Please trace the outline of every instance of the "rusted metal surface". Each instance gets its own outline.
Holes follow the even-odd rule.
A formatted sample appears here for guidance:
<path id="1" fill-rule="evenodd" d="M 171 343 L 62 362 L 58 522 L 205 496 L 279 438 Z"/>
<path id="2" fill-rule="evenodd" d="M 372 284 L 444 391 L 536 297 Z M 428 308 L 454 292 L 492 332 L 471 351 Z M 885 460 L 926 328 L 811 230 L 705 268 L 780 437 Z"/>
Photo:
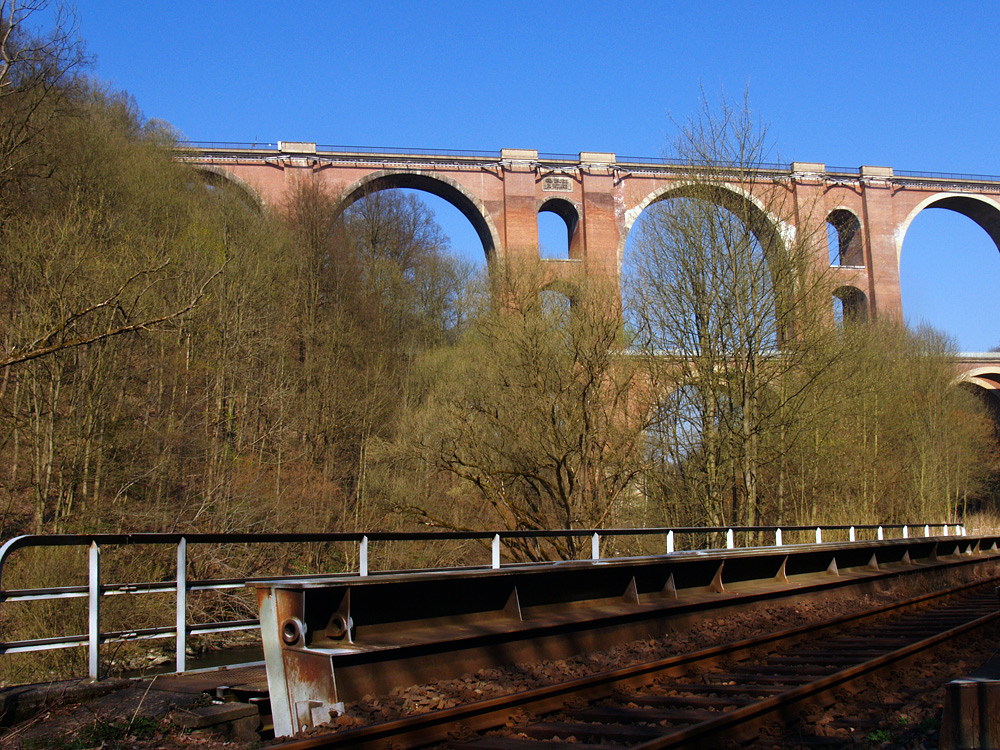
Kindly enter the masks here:
<path id="1" fill-rule="evenodd" d="M 626 639 L 661 636 L 672 619 L 704 610 L 767 600 L 781 593 L 803 596 L 865 581 L 876 581 L 932 567 L 999 557 L 990 538 L 990 552 L 982 552 L 983 540 L 932 541 L 914 539 L 810 546 L 791 550 L 716 551 L 651 558 L 523 566 L 510 569 L 257 582 L 261 626 L 277 736 L 291 736 L 326 722 L 342 701 L 385 692 L 395 687 L 451 677 L 483 667 L 542 658 L 557 658 Z"/>
<path id="2" fill-rule="evenodd" d="M 277 736 L 287 736 L 321 725 L 342 709 L 328 655 L 305 651 L 306 634 L 303 592 L 274 588 L 259 588 L 257 593 L 263 642 L 271 644 L 264 652 L 274 728 Z M 278 649 L 273 646 L 278 643 L 282 644 Z"/>
<path id="3" fill-rule="evenodd" d="M 979 582 L 827 621 L 589 677 L 505 697 L 435 712 L 385 724 L 284 743 L 285 749 L 412 746 L 446 740 L 458 723 L 471 731 L 501 725 L 514 710 L 525 710 L 537 715 L 564 712 L 517 729 L 518 734 L 536 739 L 575 736 L 581 744 L 614 741 L 645 750 L 673 747 L 717 747 L 720 733 L 736 737 L 752 734 L 765 718 L 784 715 L 811 701 L 830 702 L 831 691 L 1000 619 L 995 600 L 990 595 L 974 596 L 974 590 L 984 585 Z M 924 638 L 915 625 L 904 647 L 895 639 L 883 639 L 898 646 L 871 659 L 860 653 L 854 665 L 825 664 L 832 653 L 840 659 L 856 653 L 853 636 L 835 637 L 845 627 L 863 628 L 877 637 L 879 628 L 869 623 L 887 616 L 906 618 L 914 625 L 925 618 Z M 726 674 L 732 684 L 688 683 L 683 676 L 696 669 L 779 647 L 783 651 L 760 657 L 755 674 Z M 771 659 L 792 656 L 815 659 L 815 678 L 803 684 L 780 679 L 780 675 L 768 672 Z M 477 749 L 542 747 L 524 739 L 485 738 L 466 745 Z M 911 612 L 914 608 L 956 596 L 970 597 L 971 602 L 952 607 L 950 614 Z M 674 727 L 649 727 L 659 714 Z M 797 645 L 811 637 L 815 645 L 814 653 Z M 658 695 L 650 695 L 644 687 L 658 680 Z M 589 707 L 579 707 L 580 700 L 589 701 Z M 564 711 L 567 702 L 576 707 Z"/>

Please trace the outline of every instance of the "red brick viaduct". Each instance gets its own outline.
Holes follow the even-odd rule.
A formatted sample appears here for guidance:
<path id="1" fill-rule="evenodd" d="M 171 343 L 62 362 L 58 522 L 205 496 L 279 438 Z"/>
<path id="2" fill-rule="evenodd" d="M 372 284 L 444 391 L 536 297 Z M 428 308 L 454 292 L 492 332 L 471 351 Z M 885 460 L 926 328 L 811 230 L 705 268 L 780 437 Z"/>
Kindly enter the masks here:
<path id="1" fill-rule="evenodd" d="M 280 204 L 289 186 L 304 178 L 322 180 L 347 205 L 369 192 L 392 188 L 411 188 L 435 194 L 458 208 L 474 226 L 489 260 L 538 257 L 538 213 L 553 212 L 565 221 L 568 234 L 568 259 L 544 260 L 552 276 L 570 285 L 582 275 L 601 275 L 619 278 L 627 235 L 643 209 L 657 201 L 682 194 L 691 168 L 668 159 L 621 158 L 612 153 L 547 154 L 521 149 L 481 152 L 328 148 L 298 141 L 273 144 L 189 144 L 180 149 L 179 158 L 239 186 L 263 206 Z M 766 165 L 758 172 L 758 189 L 731 184 L 731 199 L 763 206 L 760 190 L 779 191 L 787 215 L 766 217 L 784 237 L 801 231 L 816 237 L 815 263 L 829 265 L 837 283 L 836 294 L 854 314 L 902 317 L 899 264 L 904 235 L 915 216 L 926 208 L 944 208 L 963 214 L 984 229 L 1000 249 L 1000 179 L 979 176 L 895 171 L 890 167 L 837 168 L 818 163 L 793 162 L 789 165 Z M 962 354 L 958 364 L 961 378 L 1000 398 L 1000 355 Z M 826 240 L 828 223 L 836 229 L 840 250 L 832 264 Z"/>

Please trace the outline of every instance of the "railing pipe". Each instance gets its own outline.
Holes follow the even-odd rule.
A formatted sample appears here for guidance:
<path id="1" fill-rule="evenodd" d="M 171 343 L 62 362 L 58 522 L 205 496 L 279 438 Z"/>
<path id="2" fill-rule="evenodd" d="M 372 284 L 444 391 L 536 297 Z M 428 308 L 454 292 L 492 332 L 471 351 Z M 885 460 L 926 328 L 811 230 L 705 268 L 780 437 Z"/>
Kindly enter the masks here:
<path id="1" fill-rule="evenodd" d="M 670 529 L 667 533 L 667 553 L 670 554 L 674 552 L 675 548 L 674 531 Z"/>
<path id="2" fill-rule="evenodd" d="M 186 615 L 187 597 L 187 539 L 183 537 L 177 542 L 177 570 L 176 593 L 176 650 L 175 661 L 176 671 L 180 673 L 186 671 L 186 651 L 187 629 Z"/>
<path id="3" fill-rule="evenodd" d="M 368 536 L 364 535 L 361 539 L 359 549 L 359 576 L 364 577 L 368 576 L 369 571 L 368 564 Z"/>
<path id="4" fill-rule="evenodd" d="M 99 648 L 100 644 L 100 548 L 96 542 L 91 542 L 89 550 L 88 561 L 88 668 L 89 679 L 96 681 L 100 678 Z"/>
<path id="5" fill-rule="evenodd" d="M 591 556 L 592 560 L 600 560 L 600 535 L 595 532 L 592 537 L 591 550 Z"/>
<path id="6" fill-rule="evenodd" d="M 775 546 L 782 547 L 782 531 L 780 527 L 777 527 L 775 533 Z"/>
<path id="7" fill-rule="evenodd" d="M 726 545 L 727 549 L 734 549 L 735 547 L 734 533 L 732 528 L 728 528 L 726 535 Z"/>
<path id="8" fill-rule="evenodd" d="M 501 564 L 500 561 L 500 534 L 494 534 L 491 546 L 492 547 L 491 564 L 492 569 L 499 569 Z"/>

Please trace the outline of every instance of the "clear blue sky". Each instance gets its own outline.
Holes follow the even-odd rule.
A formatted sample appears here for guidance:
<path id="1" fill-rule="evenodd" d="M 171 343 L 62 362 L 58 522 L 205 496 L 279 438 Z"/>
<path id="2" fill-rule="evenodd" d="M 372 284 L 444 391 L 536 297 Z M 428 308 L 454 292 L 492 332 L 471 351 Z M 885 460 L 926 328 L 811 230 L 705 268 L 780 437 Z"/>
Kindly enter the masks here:
<path id="1" fill-rule="evenodd" d="M 749 85 L 753 107 L 772 125 L 781 159 L 823 162 L 837 166 L 886 165 L 902 169 L 1000 174 L 1000 43 L 1000 4 L 993 2 L 711 2 L 380 2 L 138 2 L 134 0 L 82 0 L 77 3 L 81 33 L 96 60 L 95 75 L 132 94 L 147 117 L 167 120 L 191 140 L 242 141 L 304 140 L 333 145 L 406 146 L 486 150 L 515 146 L 553 152 L 612 151 L 621 156 L 662 154 L 671 134 L 670 115 L 682 120 L 697 107 L 700 85 L 713 96 L 722 89 L 736 97 Z M 937 209 L 918 215 L 904 242 L 902 264 L 904 312 L 914 322 L 925 319 L 955 336 L 961 350 L 980 351 L 1000 344 L 1000 255 L 981 229 L 965 218 Z M 456 248 L 479 248 L 473 233 L 442 204 L 432 203 Z"/>

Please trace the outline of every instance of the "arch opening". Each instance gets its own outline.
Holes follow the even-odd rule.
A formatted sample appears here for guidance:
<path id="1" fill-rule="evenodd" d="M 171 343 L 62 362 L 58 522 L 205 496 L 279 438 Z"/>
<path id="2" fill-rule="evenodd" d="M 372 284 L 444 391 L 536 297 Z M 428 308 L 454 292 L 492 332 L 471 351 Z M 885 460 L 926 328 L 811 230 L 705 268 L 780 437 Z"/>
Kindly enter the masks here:
<path id="1" fill-rule="evenodd" d="M 975 396 L 993 419 L 998 436 L 1000 436 L 1000 368 L 993 366 L 975 367 L 962 374 L 954 384 Z"/>
<path id="2" fill-rule="evenodd" d="M 1000 345 L 1000 321 L 996 289 L 1000 274 L 1000 205 L 986 196 L 938 195 L 926 199 L 916 206 L 901 226 L 898 246 L 900 288 L 904 317 L 913 325 L 924 323 L 948 334 L 956 340 L 960 352 L 983 352 Z M 924 211 L 928 208 L 945 209 L 940 211 Z"/>
<path id="3" fill-rule="evenodd" d="M 449 203 L 424 191 L 399 188 L 384 188 L 365 191 L 348 204 L 339 199 L 328 205 L 327 214 L 331 223 L 329 253 L 325 249 L 317 261 L 321 273 L 333 272 L 337 279 L 337 293 L 351 295 L 353 305 L 383 322 L 394 335 L 402 335 L 422 344 L 454 341 L 466 330 L 476 305 L 476 297 L 485 287 L 486 263 L 478 237 L 464 216 Z M 438 219 L 441 207 L 452 214 L 450 223 L 459 225 L 473 253 L 456 251 L 454 229 L 449 233 Z M 303 185 L 307 193 L 322 186 L 311 181 Z"/>
<path id="4" fill-rule="evenodd" d="M 833 291 L 834 320 L 839 327 L 855 324 L 865 323 L 868 318 L 868 306 L 867 297 L 860 289 L 850 286 L 842 286 Z"/>
<path id="5" fill-rule="evenodd" d="M 551 259 L 583 259 L 577 230 L 579 225 L 579 212 L 573 203 L 563 198 L 550 198 L 540 205 L 538 212 L 539 257 Z"/>
<path id="6" fill-rule="evenodd" d="M 830 266 L 843 266 L 864 267 L 864 262 L 860 221 L 854 213 L 845 209 L 836 209 L 827 215 L 827 238 Z"/>
<path id="7" fill-rule="evenodd" d="M 244 180 L 222 168 L 211 165 L 193 165 L 196 173 L 210 189 L 217 189 L 226 191 L 236 196 L 251 209 L 258 212 L 263 211 L 264 203 L 257 191 Z"/>
<path id="8" fill-rule="evenodd" d="M 359 180 L 344 191 L 340 199 L 341 211 L 345 210 L 363 197 L 375 193 L 396 188 L 415 190 L 437 196 L 453 206 L 470 222 L 478 237 L 488 264 L 502 257 L 502 246 L 494 223 L 484 205 L 466 189 L 455 181 L 443 176 L 433 176 L 416 172 L 379 171 Z"/>
<path id="9" fill-rule="evenodd" d="M 565 288 L 556 284 L 552 284 L 540 291 L 540 297 L 543 313 L 547 319 L 552 321 L 555 326 L 561 331 L 568 332 L 573 313 L 573 299 Z"/>
<path id="10" fill-rule="evenodd" d="M 774 350 L 784 341 L 790 321 L 784 313 L 791 308 L 780 300 L 799 281 L 788 254 L 780 226 L 750 197 L 722 185 L 678 185 L 654 194 L 637 206 L 622 257 L 621 272 L 623 318 L 627 336 L 637 348 L 692 353 L 709 340 L 732 350 Z"/>
<path id="11" fill-rule="evenodd" d="M 626 252 L 634 227 L 641 222 L 643 213 L 657 204 L 677 198 L 689 199 L 724 209 L 739 219 L 754 236 L 762 247 L 770 250 L 784 248 L 785 240 L 793 235 L 794 230 L 769 214 L 763 205 L 750 194 L 738 189 L 725 185 L 698 183 L 684 183 L 658 189 L 647 196 L 625 214 L 625 222 L 617 253 L 619 272 L 622 268 Z"/>

